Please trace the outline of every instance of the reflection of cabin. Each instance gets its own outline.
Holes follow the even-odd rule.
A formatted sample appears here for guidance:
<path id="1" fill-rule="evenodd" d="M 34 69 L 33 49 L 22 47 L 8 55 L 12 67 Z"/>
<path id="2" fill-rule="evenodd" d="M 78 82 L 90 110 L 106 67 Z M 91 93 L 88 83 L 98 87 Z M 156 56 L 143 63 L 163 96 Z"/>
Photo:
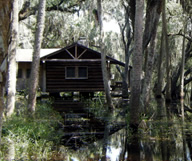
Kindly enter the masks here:
<path id="1" fill-rule="evenodd" d="M 91 92 L 102 91 L 104 90 L 103 83 L 101 64 L 101 53 L 100 53 L 77 43 L 71 45 L 61 49 L 41 49 L 40 74 L 40 80 L 39 87 L 43 92 L 56 93 L 68 91 Z M 25 53 L 22 53 L 22 49 L 17 51 L 18 73 L 17 86 L 17 90 L 22 90 L 27 88 L 27 85 L 30 71 L 30 67 L 32 56 L 32 50 L 28 54 L 24 48 Z M 106 58 L 108 71 L 110 72 L 111 64 L 117 64 L 123 66 L 125 64 L 121 62 L 108 56 Z M 111 75 L 112 73 L 108 74 Z"/>

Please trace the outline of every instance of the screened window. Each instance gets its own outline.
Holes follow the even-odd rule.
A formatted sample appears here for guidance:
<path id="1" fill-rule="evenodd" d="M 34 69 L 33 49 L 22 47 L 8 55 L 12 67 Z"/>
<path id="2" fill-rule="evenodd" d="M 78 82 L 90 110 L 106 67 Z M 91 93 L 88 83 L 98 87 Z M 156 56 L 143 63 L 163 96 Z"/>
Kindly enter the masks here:
<path id="1" fill-rule="evenodd" d="M 66 76 L 65 74 L 66 78 L 67 79 L 87 79 L 88 77 L 88 68 L 86 67 L 66 67 Z"/>
<path id="2" fill-rule="evenodd" d="M 81 78 L 87 78 L 87 67 L 79 67 L 78 70 L 78 77 Z"/>
<path id="3" fill-rule="evenodd" d="M 75 74 L 76 76 L 75 71 L 75 67 L 67 67 L 66 73 L 66 77 L 69 78 L 75 78 Z"/>

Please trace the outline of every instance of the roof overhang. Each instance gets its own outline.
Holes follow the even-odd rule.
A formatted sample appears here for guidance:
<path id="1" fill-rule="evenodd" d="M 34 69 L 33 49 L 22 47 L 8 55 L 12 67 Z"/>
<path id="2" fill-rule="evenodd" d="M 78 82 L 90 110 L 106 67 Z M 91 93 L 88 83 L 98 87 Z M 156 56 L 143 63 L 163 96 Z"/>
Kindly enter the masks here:
<path id="1" fill-rule="evenodd" d="M 33 49 L 17 49 L 16 52 L 16 62 L 32 62 Z M 41 49 L 40 52 L 40 58 L 41 58 L 50 54 L 59 50 L 61 49 L 59 48 L 57 49 Z"/>
<path id="2" fill-rule="evenodd" d="M 73 43 L 73 44 L 68 46 L 64 48 L 47 49 L 41 49 L 40 52 L 40 59 L 45 62 L 46 61 L 74 61 L 78 61 L 78 60 L 73 60 L 74 59 L 68 60 L 62 60 L 56 59 L 58 60 L 49 59 L 49 57 L 57 54 L 63 51 L 73 47 L 76 46 L 82 47 L 88 51 L 94 52 L 94 54 L 101 55 L 101 53 L 87 47 L 77 43 Z M 33 49 L 17 49 L 16 52 L 16 61 L 19 62 L 32 62 Z M 118 59 L 111 58 L 113 57 L 106 56 L 107 61 L 110 61 L 111 64 L 117 64 L 121 66 L 125 66 L 125 63 L 122 62 L 117 60 Z M 83 61 L 79 59 L 79 60 L 83 62 Z M 86 61 L 88 61 L 89 60 L 83 60 Z M 99 60 L 94 60 L 97 61 Z"/>

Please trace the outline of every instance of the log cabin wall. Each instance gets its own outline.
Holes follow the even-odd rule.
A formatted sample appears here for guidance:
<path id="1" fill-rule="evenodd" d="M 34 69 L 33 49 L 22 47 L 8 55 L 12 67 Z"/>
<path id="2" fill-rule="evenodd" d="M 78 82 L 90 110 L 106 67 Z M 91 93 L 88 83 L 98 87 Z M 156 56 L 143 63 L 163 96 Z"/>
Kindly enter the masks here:
<path id="1" fill-rule="evenodd" d="M 46 62 L 46 88 L 47 92 L 55 92 L 74 91 L 87 92 L 102 91 L 104 90 L 103 83 L 101 66 L 101 62 L 97 61 L 93 61 L 95 62 L 52 62 Z M 66 67 L 87 67 L 88 73 L 86 74 L 88 74 L 86 79 L 67 79 L 66 76 Z"/>

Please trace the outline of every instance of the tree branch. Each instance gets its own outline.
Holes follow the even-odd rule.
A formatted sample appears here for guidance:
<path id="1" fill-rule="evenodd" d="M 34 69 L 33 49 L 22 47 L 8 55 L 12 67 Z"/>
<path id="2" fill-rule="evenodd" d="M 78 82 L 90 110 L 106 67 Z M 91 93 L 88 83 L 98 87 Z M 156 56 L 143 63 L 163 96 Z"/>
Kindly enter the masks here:
<path id="1" fill-rule="evenodd" d="M 190 68 L 185 72 L 184 76 L 186 77 L 192 72 L 192 68 Z"/>
<path id="2" fill-rule="evenodd" d="M 56 11 L 65 12 L 74 13 L 79 11 L 80 9 L 80 4 L 86 0 L 80 0 L 76 3 L 74 4 L 70 4 L 70 5 L 66 7 L 60 6 L 66 1 L 62 0 L 56 5 L 52 4 L 52 6 L 46 8 L 46 11 Z M 19 13 L 19 21 L 21 21 L 27 18 L 32 15 L 35 15 L 38 9 L 38 4 L 34 5 L 36 6 L 30 7 L 30 2 L 29 0 L 24 3 L 22 8 Z M 79 6 L 79 9 L 76 8 Z"/>
<path id="3" fill-rule="evenodd" d="M 192 81 L 192 77 L 189 78 L 185 80 L 184 81 L 184 86 L 185 86 Z"/>
<path id="4" fill-rule="evenodd" d="M 121 76 L 122 77 L 123 77 L 123 73 L 118 65 L 116 65 L 116 69 L 117 69 Z"/>
<path id="5" fill-rule="evenodd" d="M 185 35 L 181 33 L 181 31 L 178 32 L 180 33 L 175 34 L 171 34 L 171 33 L 166 36 L 182 36 L 189 41 L 192 42 L 192 37 L 188 36 Z"/>

